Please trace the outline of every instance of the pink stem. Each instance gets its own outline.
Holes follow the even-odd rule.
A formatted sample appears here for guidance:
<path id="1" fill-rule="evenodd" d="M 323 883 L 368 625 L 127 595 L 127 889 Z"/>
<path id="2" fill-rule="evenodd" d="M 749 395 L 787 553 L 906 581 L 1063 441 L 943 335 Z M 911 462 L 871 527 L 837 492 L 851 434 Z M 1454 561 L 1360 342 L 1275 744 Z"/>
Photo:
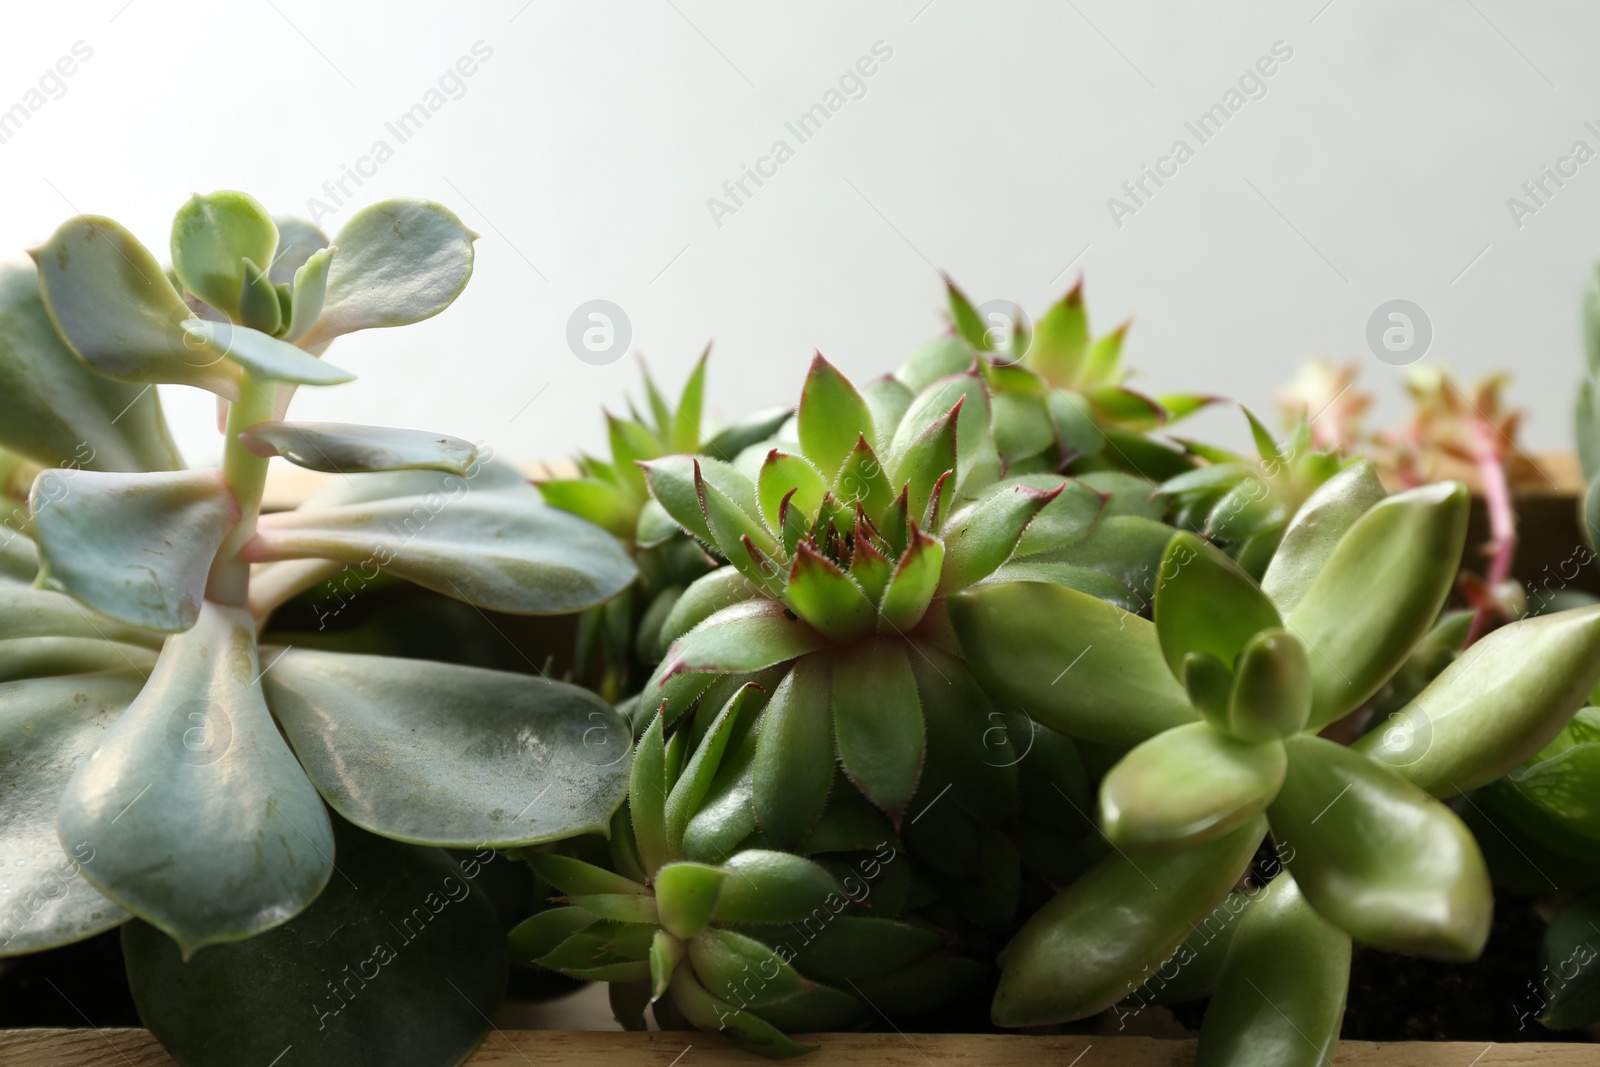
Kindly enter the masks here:
<path id="1" fill-rule="evenodd" d="M 1487 591 L 1491 594 L 1509 578 L 1517 542 L 1514 510 L 1504 462 L 1481 421 L 1474 421 L 1476 434 L 1475 460 L 1482 482 L 1482 487 L 1489 519 L 1492 551 L 1486 578 Z M 1495 609 L 1492 599 L 1477 607 L 1464 644 L 1468 647 L 1489 629 Z"/>

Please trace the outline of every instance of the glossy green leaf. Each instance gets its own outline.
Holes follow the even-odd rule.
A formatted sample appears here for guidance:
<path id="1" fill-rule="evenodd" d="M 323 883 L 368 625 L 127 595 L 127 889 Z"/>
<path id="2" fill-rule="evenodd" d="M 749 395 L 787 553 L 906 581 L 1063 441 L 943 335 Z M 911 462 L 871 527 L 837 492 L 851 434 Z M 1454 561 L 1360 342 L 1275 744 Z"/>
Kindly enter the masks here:
<path id="1" fill-rule="evenodd" d="M 825 657 L 811 654 L 797 661 L 774 692 L 761 717 L 752 771 L 753 804 L 757 821 L 771 843 L 780 848 L 792 848 L 814 827 L 826 804 L 835 773 L 832 702 L 832 673 Z"/>
<path id="2" fill-rule="evenodd" d="M 656 876 L 656 897 L 663 927 L 676 937 L 689 938 L 702 932 L 712 920 L 728 875 L 720 868 L 696 862 L 674 862 L 661 867 Z"/>
<path id="3" fill-rule="evenodd" d="M 1089 327 L 1082 297 L 1082 285 L 1080 281 L 1036 323 L 1033 338 L 1025 357 L 1027 364 L 1057 386 L 1075 386 L 1081 374 L 1089 343 Z"/>
<path id="4" fill-rule="evenodd" d="M 919 393 L 937 380 L 971 371 L 976 359 L 975 353 L 962 337 L 953 332 L 935 338 L 918 348 L 895 373 L 895 377 L 904 383 L 914 394 Z"/>
<path id="5" fill-rule="evenodd" d="M 1000 458 L 991 434 L 991 415 L 987 390 L 982 378 L 975 373 L 964 373 L 938 380 L 916 396 L 900 424 L 887 454 L 896 457 L 908 455 L 914 442 L 937 424 L 960 402 L 956 428 L 957 473 L 952 488 L 960 495 L 969 495 L 999 477 Z"/>
<path id="6" fill-rule="evenodd" d="M 65 346 L 40 300 L 38 273 L 23 266 L 0 266 L 0 446 L 47 466 L 67 466 L 106 471 L 174 470 L 183 465 L 167 429 L 156 390 L 111 380 L 92 371 Z"/>
<path id="7" fill-rule="evenodd" d="M 925 745 L 924 721 L 916 686 L 902 639 L 880 638 L 844 651 L 833 667 L 832 706 L 836 743 L 843 768 L 860 790 L 898 823 L 906 804 L 914 793 L 921 772 Z"/>
<path id="8" fill-rule="evenodd" d="M 796 1042 L 752 1012 L 711 995 L 695 979 L 690 968 L 679 967 L 674 974 L 669 989 L 673 1003 L 688 1021 L 707 1033 L 720 1033 L 743 1050 L 771 1058 L 791 1058 L 803 1055 L 812 1050 Z"/>
<path id="9" fill-rule="evenodd" d="M 1260 896 L 1265 887 L 1248 885 L 1228 894 L 1224 900 L 1195 922 L 1192 931 L 1179 948 L 1159 966 L 1149 969 L 1150 975 L 1138 989 L 1112 1009 L 1116 1013 L 1119 1030 L 1125 1027 L 1124 1019 L 1151 1003 L 1176 1004 L 1210 995 L 1220 975 L 1241 917 Z"/>
<path id="10" fill-rule="evenodd" d="M 802 456 L 783 453 L 774 448 L 769 453 L 761 469 L 757 484 L 761 513 L 770 529 L 776 531 L 782 528 L 780 505 L 786 498 L 803 515 L 815 514 L 827 489 L 824 477 L 811 462 Z"/>
<path id="11" fill-rule="evenodd" d="M 667 646 L 724 608 L 756 598 L 762 594 L 737 568 L 721 567 L 696 579 L 676 602 L 662 624 L 660 639 Z"/>
<path id="12" fill-rule="evenodd" d="M 621 546 L 586 521 L 543 504 L 531 485 L 477 484 L 472 473 L 465 477 L 428 474 L 412 482 L 417 493 L 325 507 L 312 506 L 261 516 L 256 535 L 240 553 L 251 562 L 309 558 L 329 559 L 361 568 L 362 573 L 382 571 L 486 609 L 523 614 L 559 614 L 590 607 L 614 596 L 633 581 L 637 570 Z"/>
<path id="13" fill-rule="evenodd" d="M 1352 746 L 1434 796 L 1448 797 L 1474 789 L 1504 775 L 1543 749 L 1585 702 L 1600 679 L 1600 606 L 1568 610 L 1514 622 L 1484 636 L 1457 658 L 1412 701 Z"/>
<path id="14" fill-rule="evenodd" d="M 1247 866 L 1266 829 L 1259 817 L 1208 844 L 1162 856 L 1143 856 L 1135 860 L 1115 852 L 1037 910 L 999 956 L 1002 972 L 991 1013 L 995 1024 L 1006 1027 L 1036 1026 L 1085 1018 L 1112 1005 L 1130 991 L 1129 979 L 1167 959 L 1192 931 L 1193 924 L 1222 901 Z"/>
<path id="15" fill-rule="evenodd" d="M 109 219 L 81 215 L 64 223 L 46 244 L 29 252 L 38 267 L 42 298 L 51 320 L 70 348 L 96 372 L 119 381 L 140 384 L 168 383 L 194 385 L 230 400 L 239 400 L 239 366 L 192 341 L 183 325 L 194 316 L 151 253 L 124 228 Z"/>
<path id="16" fill-rule="evenodd" d="M 292 299 L 292 315 L 282 339 L 291 343 L 299 341 L 313 326 L 321 314 L 326 293 L 328 277 L 336 250 L 329 247 L 323 247 L 307 258 L 296 270 L 293 276 Z"/>
<path id="17" fill-rule="evenodd" d="M 904 487 L 907 493 L 907 509 L 910 516 L 919 517 L 925 514 L 931 495 L 940 478 L 957 467 L 957 442 L 960 411 L 967 398 L 961 395 L 948 411 L 915 437 L 891 454 L 894 486 Z"/>
<path id="18" fill-rule="evenodd" d="M 1363 459 L 1354 462 L 1317 488 L 1294 515 L 1262 579 L 1261 587 L 1280 612 L 1292 612 L 1333 552 L 1336 545 L 1357 519 L 1385 498 L 1386 494 L 1370 461 Z"/>
<path id="19" fill-rule="evenodd" d="M 1538 1017 L 1543 1026 L 1556 1030 L 1569 1030 L 1590 1025 L 1600 1016 L 1600 935 L 1595 931 L 1600 924 L 1600 896 L 1589 894 L 1565 905 L 1555 914 L 1545 932 L 1541 952 L 1541 991 L 1538 997 L 1528 997 L 1534 1010 L 1542 1009 Z M 1519 1023 L 1524 1021 L 1526 1015 L 1519 1015 Z M 1548 1002 L 1542 999 L 1547 992 Z"/>
<path id="20" fill-rule="evenodd" d="M 552 906 L 540 910 L 514 927 L 508 935 L 508 947 L 512 962 L 531 966 L 572 935 L 598 921 L 597 917 L 583 909 L 567 906 Z"/>
<path id="21" fill-rule="evenodd" d="M 89 757 L 126 707 L 136 698 L 145 678 L 140 673 L 126 668 L 94 673 L 10 681 L 0 684 L 0 781 L 5 783 L 6 802 L 0 809 L 0 855 L 5 857 L 4 881 L 0 881 L 0 957 L 28 953 L 81 940 L 127 921 L 128 914 L 81 878 L 82 865 L 95 862 L 96 852 L 88 841 L 60 839 L 56 826 L 59 801 L 70 776 Z"/>
<path id="22" fill-rule="evenodd" d="M 681 859 L 683 838 L 689 822 L 710 790 L 733 732 L 755 714 L 764 698 L 761 688 L 753 683 L 741 687 L 720 711 L 696 746 L 665 800 L 665 823 L 670 856 Z"/>
<path id="23" fill-rule="evenodd" d="M 122 934 L 129 981 L 140 1019 L 181 1063 L 195 1067 L 232 1067 L 287 1052 L 279 1067 L 305 1062 L 426 1067 L 465 1060 L 488 1030 L 506 984 L 506 945 L 503 923 L 483 890 L 443 852 L 389 842 L 341 825 L 336 837 L 340 873 L 310 909 L 278 929 L 240 943 L 211 947 L 186 962 L 169 939 L 148 925 L 131 923 Z"/>
<path id="24" fill-rule="evenodd" d="M 1392 496 L 1372 507 L 1350 526 L 1287 619 L 1287 627 L 1307 647 L 1312 667 L 1313 703 L 1310 729 L 1318 729 L 1363 703 L 1403 664 L 1415 643 L 1433 623 L 1454 582 L 1465 539 L 1470 494 L 1461 482 L 1441 482 Z"/>
<path id="25" fill-rule="evenodd" d="M 241 305 L 241 291 L 245 281 L 244 259 L 259 264 L 271 264 L 278 245 L 278 230 L 270 215 L 254 198 L 240 192 L 222 191 L 204 196 L 196 194 L 180 208 L 174 219 L 171 237 L 172 268 L 186 290 L 238 322 Z"/>
<path id="26" fill-rule="evenodd" d="M 797 416 L 797 427 L 802 451 L 831 482 L 861 437 L 870 444 L 874 443 L 876 431 L 871 411 L 853 385 L 819 353 L 814 358 L 803 389 Z"/>
<path id="27" fill-rule="evenodd" d="M 1200 651 L 1231 665 L 1255 633 L 1282 625 L 1276 610 L 1253 581 L 1230 558 L 1192 533 L 1181 531 L 1174 534 L 1164 554 L 1156 582 L 1154 599 L 1156 628 L 1164 655 L 1173 675 L 1181 677 L 1185 655 Z"/>
<path id="28" fill-rule="evenodd" d="M 875 622 L 875 604 L 847 574 L 805 542 L 798 545 L 794 563 L 789 572 L 784 593 L 786 603 L 800 619 L 836 642 L 848 642 L 870 631 Z"/>
<path id="29" fill-rule="evenodd" d="M 1003 489 L 952 515 L 940 533 L 945 552 L 938 591 L 945 594 L 964 588 L 986 577 L 1011 557 L 1029 523 L 1060 494 L 1062 487 L 1040 490 L 1023 484 Z"/>
<path id="30" fill-rule="evenodd" d="M 1258 816 L 1275 797 L 1284 780 L 1287 764 L 1283 745 L 1274 741 L 1260 744 L 1244 743 L 1202 721 L 1168 730 L 1135 747 L 1101 780 L 1100 795 L 1101 818 L 1107 838 L 1117 847 L 1138 851 L 1169 851 L 1210 842 Z"/>
<path id="31" fill-rule="evenodd" d="M 944 568 L 945 550 L 942 542 L 925 534 L 913 524 L 910 528 L 910 542 L 897 564 L 883 595 L 878 622 L 879 633 L 899 633 L 911 629 L 923 618 L 937 591 Z"/>
<path id="32" fill-rule="evenodd" d="M 1233 735 L 1246 742 L 1266 742 L 1286 737 L 1304 729 L 1310 712 L 1312 686 L 1309 660 L 1304 648 L 1292 634 L 1282 629 L 1268 629 L 1258 633 L 1247 642 L 1238 659 L 1228 713 L 1229 726 Z"/>
<path id="33" fill-rule="evenodd" d="M 427 200 L 390 199 L 362 208 L 340 231 L 333 242 L 339 251 L 329 270 L 321 315 L 299 342 L 306 349 L 318 349 L 340 335 L 368 328 L 401 326 L 426 319 L 446 309 L 464 288 L 473 271 L 473 235 L 449 209 Z"/>
<path id="34" fill-rule="evenodd" d="M 1274 880 L 1252 900 L 1240 921 L 1202 1027 L 1195 1067 L 1319 1067 L 1332 1061 L 1343 1018 L 1350 971 L 1351 946 L 1349 937 L 1315 912 L 1287 873 Z"/>
<path id="35" fill-rule="evenodd" d="M 630 740 L 628 728 L 608 704 L 576 686 L 520 674 L 411 659 L 292 649 L 275 655 L 263 679 L 267 700 L 307 773 L 330 805 L 362 829 L 414 843 L 458 847 L 514 847 L 606 830 L 626 791 Z M 426 735 L 430 743 L 420 749 L 416 738 Z"/>
<path id="36" fill-rule="evenodd" d="M 618 874 L 575 858 L 557 853 L 528 854 L 526 859 L 537 875 L 561 893 L 568 896 L 586 896 L 598 894 L 623 894 L 648 895 L 647 887 Z"/>
<path id="37" fill-rule="evenodd" d="M 809 938 L 793 949 L 793 961 L 800 971 L 810 978 L 841 983 L 877 977 L 915 963 L 942 946 L 943 940 L 937 932 L 913 923 L 841 913 L 820 929 L 807 930 Z"/>
<path id="38" fill-rule="evenodd" d="M 828 642 L 824 636 L 803 622 L 789 618 L 781 604 L 762 599 L 736 604 L 713 615 L 676 642 L 661 673 L 664 679 L 680 674 L 723 673 L 748 673 L 785 662 L 825 646 Z"/>
<path id="39" fill-rule="evenodd" d="M 170 632 L 192 626 L 199 613 L 207 577 L 221 542 L 240 517 L 239 507 L 218 469 L 134 474 L 46 470 L 36 478 L 29 497 L 48 584 L 122 623 Z"/>
<path id="40" fill-rule="evenodd" d="M 715 911 L 716 921 L 728 923 L 791 923 L 810 917 L 817 909 L 842 910 L 845 902 L 834 879 L 817 863 L 798 855 L 759 849 L 747 849 L 734 855 L 721 867 L 729 875 L 723 884 Z"/>
<path id="41" fill-rule="evenodd" d="M 479 454 L 476 445 L 461 439 L 422 431 L 339 423 L 269 421 L 254 425 L 240 435 L 240 439 L 258 456 L 280 456 L 303 468 L 331 473 L 369 472 L 417 469 L 442 471 L 466 476 Z"/>
<path id="42" fill-rule="evenodd" d="M 787 961 L 783 955 L 754 939 L 733 931 L 712 928 L 704 931 L 689 942 L 688 953 L 698 978 L 705 987 L 727 1000 L 741 1005 L 759 1007 L 776 1002 L 805 991 L 811 985 Z"/>
<path id="43" fill-rule="evenodd" d="M 1231 735 L 1230 708 L 1235 681 L 1233 672 L 1215 656 L 1201 652 L 1191 652 L 1184 658 L 1182 679 L 1192 704 L 1213 727 Z"/>
<path id="44" fill-rule="evenodd" d="M 863 399 L 872 413 L 876 434 L 873 439 L 883 445 L 893 440 L 895 429 L 903 417 L 914 397 L 914 392 L 896 377 L 885 375 L 867 382 L 860 390 Z"/>
<path id="45" fill-rule="evenodd" d="M 1322 916 L 1364 943 L 1386 949 L 1455 960 L 1472 960 L 1482 950 L 1490 928 L 1491 892 L 1483 858 L 1470 832 L 1447 807 L 1372 759 L 1320 738 L 1303 734 L 1286 740 L 1290 773 L 1268 812 L 1275 838 L 1286 847 L 1285 862 L 1308 900 Z"/>
<path id="46" fill-rule="evenodd" d="M 1032 582 L 976 586 L 949 598 L 949 614 L 974 673 L 990 693 L 1017 705 L 1042 723 L 1067 735 L 1127 747 L 1196 718 L 1185 691 L 1165 666 L 1153 624 L 1093 596 L 1064 587 Z"/>
<path id="47" fill-rule="evenodd" d="M 70 780 L 63 794 L 58 826 L 62 842 L 86 842 L 96 858 L 82 869 L 85 877 L 109 897 L 178 940 L 186 955 L 202 946 L 249 937 L 289 920 L 315 899 L 333 872 L 333 836 L 325 808 L 278 732 L 262 696 L 253 620 L 243 610 L 206 605 L 192 628 L 169 639 L 146 686 Z"/>
<path id="48" fill-rule="evenodd" d="M 665 800 L 669 785 L 666 775 L 665 743 L 664 739 L 665 719 L 662 714 L 651 714 L 648 725 L 639 738 L 630 772 L 628 792 L 628 810 L 640 860 L 646 874 L 653 876 L 670 855 L 665 824 Z"/>

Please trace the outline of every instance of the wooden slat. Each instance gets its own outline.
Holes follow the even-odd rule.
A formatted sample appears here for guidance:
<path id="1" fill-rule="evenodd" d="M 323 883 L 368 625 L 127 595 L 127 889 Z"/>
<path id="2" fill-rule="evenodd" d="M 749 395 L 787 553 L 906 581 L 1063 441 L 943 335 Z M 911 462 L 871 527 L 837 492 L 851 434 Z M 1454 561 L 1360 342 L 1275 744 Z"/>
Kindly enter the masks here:
<path id="1" fill-rule="evenodd" d="M 988 1035 L 823 1034 L 806 1039 L 819 1050 L 801 1062 L 811 1067 L 1058 1067 L 1081 1062 L 1084 1067 L 1186 1067 L 1193 1063 L 1195 1042 L 1138 1038 Z M 737 1050 L 716 1036 L 697 1033 L 604 1033 L 548 1031 L 505 1031 L 493 1034 L 467 1063 L 477 1067 L 613 1067 L 618 1064 L 641 1067 L 754 1067 L 764 1061 Z M 1571 1067 L 1600 1061 L 1593 1046 L 1574 1044 L 1373 1043 L 1343 1042 L 1333 1063 L 1346 1067 Z M 170 1067 L 175 1063 L 147 1031 L 134 1029 L 0 1031 L 0 1063 L 10 1067 Z M 316 1061 L 290 1058 L 284 1064 Z"/>

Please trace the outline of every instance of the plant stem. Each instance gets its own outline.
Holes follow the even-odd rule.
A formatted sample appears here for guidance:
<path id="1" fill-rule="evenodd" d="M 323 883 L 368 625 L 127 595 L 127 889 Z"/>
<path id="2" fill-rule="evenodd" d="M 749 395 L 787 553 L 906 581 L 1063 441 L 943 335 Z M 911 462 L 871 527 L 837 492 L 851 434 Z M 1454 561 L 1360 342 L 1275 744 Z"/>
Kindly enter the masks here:
<path id="1" fill-rule="evenodd" d="M 254 535 L 265 485 L 268 460 L 251 452 L 238 437 L 247 428 L 273 418 L 276 382 L 268 380 L 258 382 L 247 370 L 240 375 L 241 400 L 231 404 L 228 412 L 222 472 L 242 511 L 240 522 L 227 537 L 220 548 L 208 579 L 206 598 L 218 603 L 243 606 L 248 602 L 250 565 L 237 557 L 240 550 Z"/>
<path id="2" fill-rule="evenodd" d="M 1517 541 L 1514 510 L 1503 458 L 1481 422 L 1475 420 L 1475 461 L 1483 483 L 1483 492 L 1490 526 L 1491 556 L 1485 580 L 1488 599 L 1477 607 L 1463 647 L 1469 646 L 1488 631 L 1496 607 L 1493 598 L 1494 592 L 1509 578 Z"/>

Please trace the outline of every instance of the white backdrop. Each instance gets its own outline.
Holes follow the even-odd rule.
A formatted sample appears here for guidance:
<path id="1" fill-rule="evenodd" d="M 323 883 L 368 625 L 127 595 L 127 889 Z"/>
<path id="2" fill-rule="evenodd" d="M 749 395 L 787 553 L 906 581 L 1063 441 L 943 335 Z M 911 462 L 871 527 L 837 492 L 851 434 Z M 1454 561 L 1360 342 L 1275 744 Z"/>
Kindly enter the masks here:
<path id="1" fill-rule="evenodd" d="M 9 10 L 0 53 L 0 251 L 16 257 L 76 211 L 114 216 L 165 258 L 170 215 L 192 191 L 244 188 L 278 213 L 319 212 L 331 233 L 363 202 L 395 194 L 441 200 L 481 234 L 475 279 L 454 307 L 428 324 L 342 339 L 333 358 L 361 379 L 327 391 L 302 390 L 297 416 L 412 425 L 491 442 L 502 454 L 543 458 L 601 444 L 600 408 L 638 390 L 633 359 L 591 366 L 567 348 L 567 320 L 582 302 L 605 298 L 627 312 L 635 351 L 674 389 L 706 341 L 715 339 L 710 405 L 720 415 L 792 400 L 813 347 L 861 378 L 887 371 L 940 326 L 941 268 L 979 300 L 1009 297 L 1038 312 L 1082 271 L 1098 327 L 1136 315 L 1126 354 L 1152 390 L 1215 390 L 1262 409 L 1306 357 L 1359 358 L 1363 379 L 1397 415 L 1401 372 L 1368 352 L 1366 322 L 1378 304 L 1404 297 L 1424 309 L 1435 333 L 1427 358 L 1468 374 L 1509 367 L 1534 447 L 1568 447 L 1568 399 L 1581 355 L 1575 302 L 1600 244 L 1600 166 L 1574 145 L 1600 151 L 1600 11 L 1587 2 L 1300 0 L 1290 3 L 964 2 L 960 0 L 759 4 L 696 0 L 578 3 L 99 0 Z M 208 398 L 168 389 L 169 410 L 191 460 L 216 458 Z M 1241 441 L 1237 413 L 1207 413 L 1202 432 Z M 803 139 L 786 125 L 820 103 L 828 118 Z M 1220 103 L 1221 130 L 1186 127 Z M 767 174 L 731 199 L 746 166 Z M 1170 176 L 1133 187 L 1149 166 Z M 389 127 L 420 103 L 412 128 Z"/>

